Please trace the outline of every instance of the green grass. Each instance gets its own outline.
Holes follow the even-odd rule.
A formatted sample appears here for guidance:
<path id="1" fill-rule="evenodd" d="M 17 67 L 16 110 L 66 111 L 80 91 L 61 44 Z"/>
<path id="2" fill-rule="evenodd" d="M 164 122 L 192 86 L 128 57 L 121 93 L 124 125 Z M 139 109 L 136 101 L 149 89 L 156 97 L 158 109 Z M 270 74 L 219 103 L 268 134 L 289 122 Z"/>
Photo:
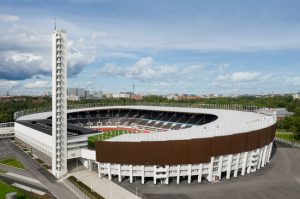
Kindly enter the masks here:
<path id="1" fill-rule="evenodd" d="M 95 192 L 91 192 L 91 188 L 87 186 L 87 185 L 80 181 L 76 178 L 74 176 L 70 176 L 69 178 L 68 176 L 68 180 L 84 193 L 90 198 L 93 199 L 105 199 L 97 193 Z"/>
<path id="2" fill-rule="evenodd" d="M 95 142 L 97 141 L 101 141 L 124 134 L 125 134 L 128 132 L 124 130 L 113 130 L 113 131 L 102 133 L 104 134 L 96 135 L 88 137 L 88 146 L 91 148 L 95 148 Z"/>
<path id="3" fill-rule="evenodd" d="M 29 199 L 29 197 L 27 197 L 22 193 L 15 188 L 4 182 L 0 180 L 0 198 L 6 198 L 6 194 L 10 192 L 16 192 L 17 194 L 17 198 L 20 199 Z"/>
<path id="4" fill-rule="evenodd" d="M 300 136 L 295 135 L 291 134 L 280 133 L 276 133 L 276 137 L 287 140 L 292 141 L 299 142 L 300 144 Z"/>
<path id="5" fill-rule="evenodd" d="M 22 164 L 22 163 L 17 160 L 12 158 L 10 158 L 6 159 L 0 160 L 0 164 L 2 164 L 10 166 L 21 169 L 25 169 L 25 168 Z"/>

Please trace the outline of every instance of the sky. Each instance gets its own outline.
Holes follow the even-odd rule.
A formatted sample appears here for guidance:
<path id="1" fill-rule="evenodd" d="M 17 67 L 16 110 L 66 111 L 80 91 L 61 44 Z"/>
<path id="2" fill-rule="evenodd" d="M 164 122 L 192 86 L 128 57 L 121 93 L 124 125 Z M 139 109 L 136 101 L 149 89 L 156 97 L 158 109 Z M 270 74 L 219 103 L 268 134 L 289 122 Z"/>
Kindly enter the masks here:
<path id="1" fill-rule="evenodd" d="M 245 94 L 294 93 L 300 91 L 300 0 L 254 0 L 250 1 L 238 0 L 48 0 L 0 0 L 0 94 L 5 94 L 7 91 L 14 95 L 29 94 L 36 95 L 48 93 L 51 89 L 51 34 L 53 30 L 53 18 L 57 17 L 57 28 L 66 30 L 68 34 L 68 87 L 81 87 L 90 90 L 101 90 L 106 93 L 117 93 L 121 91 L 131 91 L 134 83 L 136 93 L 153 94 L 187 93 L 200 95 L 213 93 L 226 95 Z"/>

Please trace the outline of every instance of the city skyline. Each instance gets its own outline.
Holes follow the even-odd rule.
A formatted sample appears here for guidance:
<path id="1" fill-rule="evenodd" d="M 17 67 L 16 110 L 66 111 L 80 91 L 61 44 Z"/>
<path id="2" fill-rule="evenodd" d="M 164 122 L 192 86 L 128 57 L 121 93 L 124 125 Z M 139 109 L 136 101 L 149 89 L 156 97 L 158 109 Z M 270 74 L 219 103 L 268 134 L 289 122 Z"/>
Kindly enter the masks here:
<path id="1" fill-rule="evenodd" d="M 9 1 L 5 0 L 0 2 L 0 30 L 1 34 L 0 43 L 0 87 L 3 95 L 7 92 L 30 94 L 42 94 L 51 90 L 51 38 L 49 34 L 53 29 L 52 17 L 58 18 L 58 28 L 67 29 L 70 38 L 68 43 L 69 51 L 68 69 L 69 73 L 69 87 L 83 87 L 87 89 L 115 93 L 122 91 L 131 91 L 132 84 L 136 84 L 136 93 L 166 94 L 171 93 L 186 93 L 205 94 L 212 93 L 225 94 L 294 93 L 299 92 L 300 80 L 300 60 L 298 55 L 300 50 L 300 15 L 297 10 L 300 3 L 292 0 L 286 1 L 235 1 L 227 2 L 191 1 L 187 3 L 183 1 L 130 1 L 90 0 L 45 1 L 41 0 Z"/>

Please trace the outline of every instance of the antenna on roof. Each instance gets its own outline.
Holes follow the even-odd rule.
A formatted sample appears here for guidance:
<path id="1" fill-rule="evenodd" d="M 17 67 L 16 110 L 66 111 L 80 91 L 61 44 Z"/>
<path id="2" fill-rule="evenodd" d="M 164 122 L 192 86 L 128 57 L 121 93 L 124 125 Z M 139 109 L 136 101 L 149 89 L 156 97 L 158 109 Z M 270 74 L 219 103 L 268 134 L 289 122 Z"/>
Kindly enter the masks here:
<path id="1" fill-rule="evenodd" d="M 53 18 L 54 22 L 54 30 L 56 30 L 56 18 Z"/>

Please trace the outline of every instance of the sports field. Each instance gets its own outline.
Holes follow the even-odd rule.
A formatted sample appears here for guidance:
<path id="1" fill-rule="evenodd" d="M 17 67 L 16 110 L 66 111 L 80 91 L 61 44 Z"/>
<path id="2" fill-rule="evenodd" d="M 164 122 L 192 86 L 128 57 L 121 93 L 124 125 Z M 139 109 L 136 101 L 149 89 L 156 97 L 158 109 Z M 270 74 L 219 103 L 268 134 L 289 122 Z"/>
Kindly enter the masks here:
<path id="1" fill-rule="evenodd" d="M 109 131 L 101 133 L 101 134 L 88 137 L 88 143 L 89 147 L 90 147 L 94 148 L 95 146 L 95 142 L 98 141 L 103 141 L 123 134 L 130 133 L 129 131 L 123 130 L 111 130 L 113 131 Z"/>

